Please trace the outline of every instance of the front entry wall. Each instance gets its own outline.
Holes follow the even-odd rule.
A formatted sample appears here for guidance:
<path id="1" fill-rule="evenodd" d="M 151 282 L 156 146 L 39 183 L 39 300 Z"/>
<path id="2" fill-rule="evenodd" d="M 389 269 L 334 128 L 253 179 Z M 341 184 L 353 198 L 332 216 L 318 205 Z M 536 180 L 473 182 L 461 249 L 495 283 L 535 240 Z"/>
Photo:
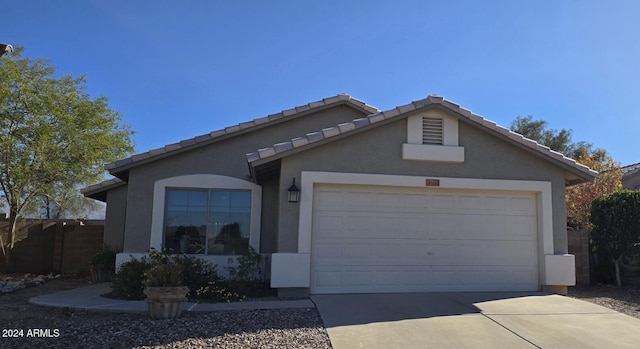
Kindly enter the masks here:
<path id="1" fill-rule="evenodd" d="M 437 262 L 414 263 L 423 266 L 416 273 L 424 275 L 422 285 L 414 285 L 414 289 L 446 290 L 538 290 L 543 285 L 573 285 L 576 276 L 571 271 L 573 260 L 570 255 L 554 255 L 551 182 L 540 181 L 494 180 L 480 179 L 409 176 L 303 171 L 301 175 L 301 196 L 298 235 L 298 253 L 277 253 L 272 256 L 272 287 L 311 288 L 311 293 L 332 292 L 350 292 L 343 282 L 336 286 L 336 270 L 332 273 L 326 273 L 326 263 L 338 263 L 330 258 L 323 258 L 321 249 L 329 255 L 337 253 L 329 248 L 319 248 L 323 243 L 322 231 L 317 241 L 314 235 L 317 227 L 314 218 L 314 211 L 319 205 L 316 197 L 317 189 L 357 184 L 381 188 L 382 192 L 397 193 L 425 192 L 428 178 L 431 185 L 438 184 L 435 189 L 463 193 L 471 191 L 490 201 L 492 197 L 519 202 L 528 202 L 529 207 L 534 204 L 536 209 L 525 214 L 524 231 L 534 231 L 535 239 L 529 235 L 520 241 L 503 242 L 491 244 L 482 240 L 466 249 L 490 248 L 489 253 L 498 253 L 493 261 L 489 261 L 475 270 L 469 268 L 465 271 L 454 264 L 479 258 L 478 254 L 467 257 L 463 256 L 464 245 L 446 241 L 436 241 L 425 235 L 420 239 L 422 244 L 427 244 L 427 251 L 438 251 L 438 256 L 429 258 Z M 350 261 L 343 260 L 337 270 L 344 279 L 343 272 L 355 266 L 370 274 L 363 279 L 373 280 L 369 285 L 380 285 L 388 281 L 373 282 L 397 272 L 391 263 L 390 272 L 377 273 L 366 262 L 358 266 L 353 257 Z M 362 286 L 354 287 L 352 292 L 384 292 L 384 287 Z M 389 288 L 387 292 L 410 291 L 412 279 L 404 276 L 405 285 L 397 288 Z M 412 248 L 405 242 L 405 247 L 397 247 L 404 252 L 404 261 Z M 366 258 L 377 259 L 387 253 L 381 250 Z M 495 215 L 487 220 L 502 220 L 509 213 Z M 527 257 L 519 261 L 513 252 L 514 248 Z M 469 237 L 470 231 L 463 231 L 459 238 L 463 240 Z M 446 221 L 457 220 L 461 217 L 455 215 L 446 217 Z M 405 234 L 404 239 L 410 239 L 410 233 L 404 230 L 398 234 Z M 504 199 L 511 192 L 519 192 L 511 199 Z M 502 269 L 490 265 L 496 261 L 502 264 Z M 442 269 L 442 262 L 455 261 Z M 425 215 L 428 223 L 435 213 Z M 467 278 L 467 284 L 461 282 L 463 273 Z M 492 230 L 490 223 L 481 229 Z M 347 224 L 356 224 L 350 216 Z M 515 261 L 521 267 L 509 267 Z M 535 243 L 535 257 L 530 253 Z M 384 238 L 380 237 L 377 243 L 384 244 Z M 343 243 L 350 238 L 342 236 Z M 376 250 L 373 246 L 364 251 Z M 507 281 L 499 281 L 507 276 Z M 477 279 L 478 271 L 482 276 Z"/>

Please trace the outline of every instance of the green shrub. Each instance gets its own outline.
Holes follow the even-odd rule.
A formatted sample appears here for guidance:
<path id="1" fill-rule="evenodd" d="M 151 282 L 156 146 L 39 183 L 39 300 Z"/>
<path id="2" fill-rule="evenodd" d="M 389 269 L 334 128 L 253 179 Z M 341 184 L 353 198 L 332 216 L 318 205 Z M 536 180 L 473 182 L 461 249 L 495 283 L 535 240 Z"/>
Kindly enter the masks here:
<path id="1" fill-rule="evenodd" d="M 195 294 L 198 300 L 215 303 L 220 302 L 226 302 L 241 301 L 245 299 L 245 296 L 240 294 L 237 292 L 229 290 L 222 285 L 217 283 L 211 280 L 208 284 L 196 290 Z"/>
<path id="2" fill-rule="evenodd" d="M 102 249 L 93 256 L 91 260 L 91 266 L 93 267 L 108 268 L 112 268 L 115 272 L 115 268 L 116 256 L 117 252 L 106 245 L 103 245 Z"/>
<path id="3" fill-rule="evenodd" d="M 152 266 L 148 259 L 144 257 L 140 259 L 133 258 L 129 261 L 121 264 L 116 273 L 112 285 L 112 295 L 116 298 L 131 300 L 141 300 L 145 298 L 143 291 L 144 287 L 143 283 L 144 277 L 144 273 Z"/>
<path id="4" fill-rule="evenodd" d="M 145 271 L 143 285 L 146 287 L 166 287 L 183 286 L 182 271 L 182 266 L 175 263 L 163 263 L 153 265 Z"/>
<path id="5" fill-rule="evenodd" d="M 116 256 L 117 252 L 113 250 L 106 245 L 104 245 L 102 249 L 93 256 L 91 260 L 90 270 L 93 282 L 98 283 L 107 282 L 112 281 L 115 271 Z"/>
<path id="6" fill-rule="evenodd" d="M 249 297 L 255 297 L 271 295 L 272 291 L 268 284 L 261 279 L 261 274 L 260 263 L 263 257 L 250 246 L 245 252 L 237 258 L 237 267 L 232 257 L 228 259 L 228 266 L 224 268 L 229 272 L 229 278 L 226 282 L 228 288 L 239 294 Z"/>
<path id="7" fill-rule="evenodd" d="M 598 257 L 613 263 L 615 270 L 616 284 L 621 287 L 619 268 L 620 262 L 638 255 L 638 245 L 640 241 L 640 191 L 623 190 L 595 199 L 591 205 L 591 222 L 593 226 L 591 233 L 591 240 L 594 251 Z"/>
<path id="8" fill-rule="evenodd" d="M 212 281 L 216 286 L 220 279 L 215 265 L 208 261 L 194 256 L 169 254 L 167 249 L 160 251 L 152 249 L 149 254 L 148 258 L 134 259 L 121 265 L 117 272 L 112 286 L 113 290 L 112 295 L 117 298 L 130 299 L 144 299 L 143 291 L 145 284 L 149 286 L 188 286 L 190 291 L 187 297 L 193 300 L 199 300 L 203 298 L 196 291 L 209 287 L 213 291 L 210 284 Z M 204 290 L 201 294 L 205 294 Z"/>
<path id="9" fill-rule="evenodd" d="M 173 260 L 181 267 L 182 277 L 184 285 L 189 286 L 190 290 L 188 297 L 191 299 L 200 299 L 196 292 L 199 289 L 208 286 L 210 282 L 217 283 L 220 279 L 216 266 L 209 261 L 193 256 L 182 254 L 180 255 L 172 255 Z"/>
<path id="10" fill-rule="evenodd" d="M 228 302 L 242 300 L 247 296 L 255 297 L 268 294 L 271 290 L 259 277 L 261 273 L 260 267 L 261 255 L 250 247 L 244 254 L 238 257 L 237 267 L 231 257 L 227 269 L 230 275 L 229 279 L 225 280 L 218 275 L 216 266 L 209 261 L 197 257 L 184 254 L 169 254 L 168 250 L 151 250 L 148 257 L 132 260 L 122 264 L 118 269 L 112 285 L 113 290 L 112 295 L 117 298 L 141 300 L 145 297 L 143 292 L 144 286 L 188 286 L 190 291 L 187 297 L 191 300 L 201 300 L 211 302 Z"/>

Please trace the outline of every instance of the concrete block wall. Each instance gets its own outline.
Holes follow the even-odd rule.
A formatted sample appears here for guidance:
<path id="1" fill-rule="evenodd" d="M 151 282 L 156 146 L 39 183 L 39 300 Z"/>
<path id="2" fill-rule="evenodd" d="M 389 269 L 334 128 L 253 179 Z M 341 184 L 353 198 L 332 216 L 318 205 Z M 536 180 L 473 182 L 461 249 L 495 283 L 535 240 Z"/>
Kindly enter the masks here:
<path id="1" fill-rule="evenodd" d="M 88 272 L 91 259 L 96 253 L 102 249 L 103 243 L 104 221 L 88 221 L 80 223 L 74 220 L 34 220 L 22 220 L 19 225 L 18 241 L 15 246 L 12 255 L 13 271 L 17 273 L 27 273 L 46 274 L 51 272 L 55 273 L 72 274 Z M 8 236 L 6 232 L 8 227 L 8 221 L 0 219 L 0 236 L 6 244 Z M 4 258 L 0 258 L 0 272 L 7 271 L 4 262 Z"/>
<path id="2" fill-rule="evenodd" d="M 568 230 L 568 253 L 575 255 L 576 273 L 576 283 L 579 285 L 590 285 L 590 257 L 589 252 L 590 248 L 589 243 L 589 233 L 585 230 Z"/>

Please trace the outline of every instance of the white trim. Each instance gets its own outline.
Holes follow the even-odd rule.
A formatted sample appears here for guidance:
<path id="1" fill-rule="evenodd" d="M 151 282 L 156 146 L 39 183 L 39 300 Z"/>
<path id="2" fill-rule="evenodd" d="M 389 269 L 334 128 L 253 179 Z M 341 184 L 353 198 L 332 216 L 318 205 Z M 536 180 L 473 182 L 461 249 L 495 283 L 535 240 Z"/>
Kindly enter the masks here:
<path id="1" fill-rule="evenodd" d="M 554 255 L 552 189 L 551 182 L 543 181 L 509 180 L 461 178 L 391 175 L 348 173 L 302 171 L 300 180 L 301 192 L 298 234 L 298 254 L 311 255 L 311 243 L 314 185 L 319 184 L 352 184 L 425 188 L 426 179 L 438 179 L 440 188 L 449 189 L 492 190 L 501 191 L 522 191 L 535 193 L 538 201 L 538 234 L 541 247 L 538 254 L 540 277 L 540 284 L 549 285 L 557 279 L 548 274 L 546 262 L 552 259 L 546 255 Z M 310 277 L 310 270 L 295 276 L 295 278 Z M 563 274 L 562 280 L 568 280 L 568 276 Z M 563 258 L 562 265 L 569 261 Z"/>
<path id="2" fill-rule="evenodd" d="M 173 177 L 159 180 L 154 183 L 154 189 L 151 230 L 150 248 L 161 249 L 163 242 L 163 227 L 165 204 L 166 187 L 180 188 L 227 189 L 251 190 L 251 211 L 250 234 L 249 243 L 256 251 L 260 251 L 260 226 L 262 187 L 255 184 L 238 178 L 211 174 L 196 174 Z"/>
<path id="3" fill-rule="evenodd" d="M 402 156 L 403 160 L 435 161 L 442 162 L 455 162 L 460 163 L 464 162 L 464 147 L 454 146 L 449 146 L 425 144 L 412 144 L 404 143 L 402 149 Z"/>

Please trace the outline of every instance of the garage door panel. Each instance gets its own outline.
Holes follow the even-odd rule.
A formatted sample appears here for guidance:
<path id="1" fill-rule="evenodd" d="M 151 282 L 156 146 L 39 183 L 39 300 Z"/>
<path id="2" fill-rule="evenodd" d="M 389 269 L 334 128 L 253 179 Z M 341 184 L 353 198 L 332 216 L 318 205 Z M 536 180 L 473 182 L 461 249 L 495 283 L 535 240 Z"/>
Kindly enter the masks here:
<path id="1" fill-rule="evenodd" d="M 357 266 L 365 264 L 381 266 L 390 265 L 424 265 L 424 258 L 428 256 L 428 244 L 420 239 L 403 240 L 400 242 L 394 239 L 375 240 L 375 242 L 365 243 L 356 239 L 345 239 L 340 243 L 319 241 L 315 243 L 313 253 L 316 258 L 315 265 L 320 266 L 332 265 Z"/>
<path id="2" fill-rule="evenodd" d="M 339 214 L 318 214 L 315 218 L 314 227 L 314 231 L 321 231 L 324 236 L 332 236 L 336 237 L 343 236 L 343 232 L 344 224 L 343 220 L 345 215 Z"/>
<path id="3" fill-rule="evenodd" d="M 531 197 L 510 197 L 509 205 L 510 211 L 515 213 L 518 212 L 522 212 L 525 214 L 529 214 L 535 211 L 536 207 L 536 202 L 535 198 Z"/>
<path id="4" fill-rule="evenodd" d="M 430 202 L 429 208 L 436 209 L 445 209 L 450 210 L 455 208 L 456 197 L 453 195 L 435 194 L 429 198 L 429 204 Z"/>
<path id="5" fill-rule="evenodd" d="M 536 291 L 538 284 L 537 204 L 534 194 L 494 192 L 363 186 L 335 186 L 318 186 L 314 191 L 312 245 L 312 266 L 311 293 L 384 292 L 502 290 Z"/>
<path id="6" fill-rule="evenodd" d="M 478 291 L 519 291 L 526 290 L 533 283 L 537 282 L 537 277 L 535 272 L 532 268 L 528 268 L 520 270 L 512 268 L 505 270 L 499 267 L 489 268 L 480 268 L 460 267 L 454 268 L 432 267 L 432 285 L 434 291 L 467 291 L 471 290 Z"/>
<path id="7" fill-rule="evenodd" d="M 312 278 L 312 288 L 318 293 L 325 293 L 384 292 L 429 291 L 432 284 L 430 268 L 424 266 L 414 267 L 408 266 L 400 268 L 389 266 L 385 266 L 375 270 L 362 266 L 360 267 L 348 267 L 340 270 L 330 269 L 323 267 L 319 268 Z"/>

